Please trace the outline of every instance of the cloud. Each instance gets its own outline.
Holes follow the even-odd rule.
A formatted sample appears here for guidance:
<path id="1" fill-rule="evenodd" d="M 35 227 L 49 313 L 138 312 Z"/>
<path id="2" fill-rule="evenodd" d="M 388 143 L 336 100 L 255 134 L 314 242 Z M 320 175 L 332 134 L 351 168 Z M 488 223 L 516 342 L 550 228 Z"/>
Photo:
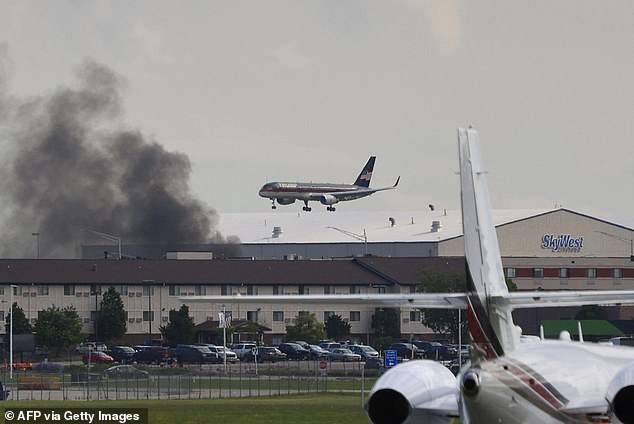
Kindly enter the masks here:
<path id="1" fill-rule="evenodd" d="M 416 18 L 426 33 L 430 36 L 437 51 L 443 55 L 450 56 L 461 47 L 463 38 L 464 26 L 463 22 L 464 10 L 461 0 L 445 0 L 441 1 L 429 0 L 403 0 L 404 5 Z"/>
<path id="2" fill-rule="evenodd" d="M 280 47 L 274 52 L 274 56 L 278 64 L 284 68 L 291 69 L 295 70 L 304 68 L 308 65 L 309 61 L 305 56 L 300 53 L 295 45 L 288 43 L 290 44 L 285 44 Z"/>

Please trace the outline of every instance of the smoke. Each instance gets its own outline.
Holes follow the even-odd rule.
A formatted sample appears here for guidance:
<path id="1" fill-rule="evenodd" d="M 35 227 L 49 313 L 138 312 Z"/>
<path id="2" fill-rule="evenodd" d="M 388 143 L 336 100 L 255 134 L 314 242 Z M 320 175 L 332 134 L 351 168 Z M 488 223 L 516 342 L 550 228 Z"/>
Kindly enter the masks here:
<path id="1" fill-rule="evenodd" d="M 2 164 L 0 194 L 3 205 L 1 255 L 7 257 L 34 257 L 35 240 L 31 233 L 39 233 L 41 257 L 74 257 L 77 243 L 86 240 L 84 229 L 119 235 L 125 243 L 174 245 L 205 243 L 221 244 L 227 241 L 214 229 L 218 216 L 214 210 L 193 196 L 188 185 L 191 168 L 190 160 L 184 154 L 166 151 L 161 145 L 134 129 L 119 129 L 122 116 L 121 78 L 106 66 L 87 60 L 76 71 L 77 84 L 72 87 L 60 87 L 48 95 L 23 100 L 9 97 L 6 88 L 6 76 L 0 51 L 0 131 L 5 160 Z"/>

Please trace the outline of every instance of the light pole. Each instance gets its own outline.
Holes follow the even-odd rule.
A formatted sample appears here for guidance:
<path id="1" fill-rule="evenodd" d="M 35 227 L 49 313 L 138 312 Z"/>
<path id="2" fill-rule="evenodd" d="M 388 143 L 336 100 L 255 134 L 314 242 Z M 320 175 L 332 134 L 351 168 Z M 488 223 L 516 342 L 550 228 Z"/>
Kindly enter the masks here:
<path id="1" fill-rule="evenodd" d="M 122 259 L 121 237 L 119 236 L 88 229 L 80 229 L 80 231 L 83 231 L 91 233 L 97 236 L 107 240 L 109 241 L 116 242 L 118 246 L 118 260 Z"/>
<path id="2" fill-rule="evenodd" d="M 18 287 L 15 285 L 10 285 L 10 341 L 10 368 L 10 379 L 12 379 L 13 373 L 13 290 Z"/>
<path id="3" fill-rule="evenodd" d="M 37 255 L 37 259 L 41 258 L 40 257 L 40 233 L 38 232 L 33 232 L 32 235 L 36 237 Z"/>

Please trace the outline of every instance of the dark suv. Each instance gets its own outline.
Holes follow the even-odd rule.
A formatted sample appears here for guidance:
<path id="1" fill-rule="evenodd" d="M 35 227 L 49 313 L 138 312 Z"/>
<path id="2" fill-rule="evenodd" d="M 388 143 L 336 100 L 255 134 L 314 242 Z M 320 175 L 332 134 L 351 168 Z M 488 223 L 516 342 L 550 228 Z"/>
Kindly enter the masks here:
<path id="1" fill-rule="evenodd" d="M 389 349 L 392 350 L 396 350 L 397 354 L 397 357 L 405 359 L 420 359 L 424 357 L 424 351 L 420 350 L 414 345 L 410 343 L 393 343 Z"/>
<path id="2" fill-rule="evenodd" d="M 107 353 L 114 358 L 114 360 L 120 363 L 124 364 L 133 361 L 134 355 L 136 352 L 132 347 L 128 346 L 114 346 Z"/>
<path id="3" fill-rule="evenodd" d="M 207 347 L 192 345 L 178 345 L 174 348 L 170 349 L 170 355 L 175 357 L 179 363 L 194 363 L 198 364 L 209 363 L 219 363 L 220 361 L 218 354 L 210 351 Z"/>
<path id="4" fill-rule="evenodd" d="M 168 349 L 164 347 L 158 346 L 152 346 L 140 345 L 135 347 L 136 351 L 133 356 L 133 361 L 138 363 L 153 364 L 157 364 L 164 363 L 172 361 L 171 360 Z"/>
<path id="5" fill-rule="evenodd" d="M 295 343 L 283 343 L 278 346 L 278 348 L 281 352 L 287 355 L 287 359 L 292 360 L 304 360 L 308 359 L 310 355 L 310 351 L 306 349 L 300 345 Z"/>

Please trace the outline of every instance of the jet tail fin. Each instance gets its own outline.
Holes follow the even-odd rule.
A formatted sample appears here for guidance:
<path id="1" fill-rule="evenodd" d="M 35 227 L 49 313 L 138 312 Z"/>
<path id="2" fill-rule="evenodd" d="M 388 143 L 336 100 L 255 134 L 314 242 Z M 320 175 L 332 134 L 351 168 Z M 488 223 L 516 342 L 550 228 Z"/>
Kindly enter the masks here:
<path id="1" fill-rule="evenodd" d="M 486 175 L 477 130 L 470 128 L 458 128 L 463 227 L 465 248 L 469 318 L 469 329 L 473 342 L 489 359 L 499 356 L 514 349 L 519 342 L 519 334 L 512 320 L 508 291 L 503 271 L 495 227 L 492 218 Z"/>
<path id="2" fill-rule="evenodd" d="M 368 188 L 369 187 L 376 158 L 375 156 L 371 156 L 367 162 L 354 183 L 356 186 Z"/>

